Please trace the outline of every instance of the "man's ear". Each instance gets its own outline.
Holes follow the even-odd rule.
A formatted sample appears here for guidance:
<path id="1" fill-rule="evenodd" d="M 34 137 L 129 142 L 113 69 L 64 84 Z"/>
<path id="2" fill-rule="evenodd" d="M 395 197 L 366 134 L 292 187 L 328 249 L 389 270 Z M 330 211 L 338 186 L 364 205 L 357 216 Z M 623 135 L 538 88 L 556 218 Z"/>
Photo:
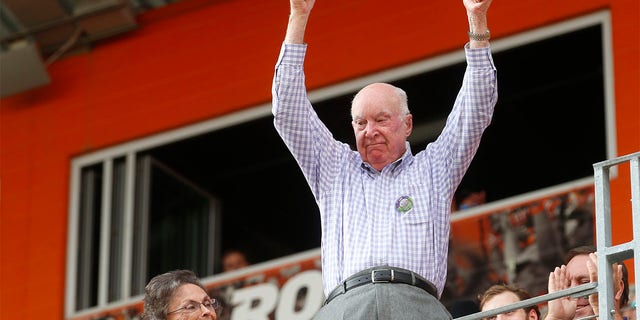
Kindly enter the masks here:
<path id="1" fill-rule="evenodd" d="M 534 309 L 530 309 L 532 310 L 529 310 L 527 318 L 529 320 L 539 320 L 538 315 Z"/>
<path id="2" fill-rule="evenodd" d="M 413 114 L 407 114 L 405 117 L 405 122 L 407 129 L 406 133 L 406 137 L 407 137 L 411 134 L 413 126 L 412 115 Z"/>

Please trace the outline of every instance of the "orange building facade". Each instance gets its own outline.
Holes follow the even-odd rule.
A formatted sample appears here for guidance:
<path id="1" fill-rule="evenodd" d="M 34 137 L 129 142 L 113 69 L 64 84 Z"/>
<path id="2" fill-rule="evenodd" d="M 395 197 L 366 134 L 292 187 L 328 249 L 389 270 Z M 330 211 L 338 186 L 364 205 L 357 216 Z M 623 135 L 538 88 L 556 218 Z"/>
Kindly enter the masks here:
<path id="1" fill-rule="evenodd" d="M 71 162 L 74 157 L 144 137 L 270 103 L 273 68 L 284 36 L 289 8 L 287 1 L 220 1 L 185 0 L 139 16 L 140 29 L 98 45 L 89 52 L 71 55 L 53 63 L 49 68 L 52 81 L 50 85 L 2 99 L 0 103 L 0 254 L 0 319 L 64 319 Z M 320 1 L 316 3 L 306 39 L 310 46 L 306 66 L 308 89 L 316 89 L 460 49 L 467 40 L 466 18 L 461 1 Z M 556 23 L 597 12 L 605 12 L 610 18 L 613 70 L 613 99 L 615 107 L 616 156 L 640 151 L 640 2 L 633 0 L 507 1 L 494 0 L 489 13 L 489 24 L 494 41 Z M 614 243 L 629 241 L 631 221 L 629 194 L 629 171 L 623 168 L 611 185 Z"/>

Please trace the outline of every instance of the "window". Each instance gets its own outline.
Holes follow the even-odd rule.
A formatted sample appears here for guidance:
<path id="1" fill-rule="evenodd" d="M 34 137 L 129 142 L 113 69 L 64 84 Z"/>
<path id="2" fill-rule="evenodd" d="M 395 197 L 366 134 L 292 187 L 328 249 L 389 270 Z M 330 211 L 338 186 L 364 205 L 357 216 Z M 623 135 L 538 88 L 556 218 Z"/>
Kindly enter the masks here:
<path id="1" fill-rule="evenodd" d="M 69 269 L 76 269 L 71 279 L 75 284 L 74 311 L 88 309 L 127 299 L 143 293 L 145 285 L 152 276 L 174 269 L 191 269 L 201 276 L 213 275 L 215 258 L 219 256 L 219 212 L 217 199 L 153 157 L 140 152 L 137 157 L 133 155 L 104 160 L 100 163 L 84 166 L 79 171 L 79 195 L 76 219 L 71 225 L 72 233 L 76 236 L 77 256 L 70 262 Z M 132 161 L 136 157 L 136 166 L 127 166 L 128 161 Z M 135 188 L 128 189 L 128 183 L 133 183 Z"/>

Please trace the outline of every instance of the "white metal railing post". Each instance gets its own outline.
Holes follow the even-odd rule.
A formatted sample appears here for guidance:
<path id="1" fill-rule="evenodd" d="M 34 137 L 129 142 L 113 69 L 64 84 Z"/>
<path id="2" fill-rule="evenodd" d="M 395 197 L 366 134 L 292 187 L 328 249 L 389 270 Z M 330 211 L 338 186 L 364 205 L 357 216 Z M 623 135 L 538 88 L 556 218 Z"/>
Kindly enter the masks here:
<path id="1" fill-rule="evenodd" d="M 632 199 L 632 223 L 633 227 L 634 255 L 634 266 L 635 288 L 635 305 L 636 319 L 640 319 L 640 295 L 637 293 L 640 288 L 640 153 L 636 153 L 634 158 L 630 162 L 630 167 Z"/>
<path id="2" fill-rule="evenodd" d="M 598 279 L 600 288 L 598 297 L 599 303 L 599 318 L 605 320 L 611 319 L 611 314 L 607 311 L 612 309 L 608 302 L 613 300 L 613 291 L 610 281 L 612 274 L 608 255 L 602 254 L 612 244 L 611 227 L 610 186 L 610 175 L 609 166 L 605 165 L 602 162 L 593 166 L 594 170 L 595 204 L 596 236 L 597 250 L 599 257 L 597 264 L 598 270 Z"/>
<path id="3" fill-rule="evenodd" d="M 640 251 L 639 247 L 640 231 L 640 152 L 635 153 L 604 161 L 594 164 L 594 174 L 596 209 L 596 235 L 598 258 L 598 278 L 600 288 L 598 298 L 600 319 L 613 319 L 614 301 L 614 294 L 612 279 L 612 263 L 634 258 L 635 289 L 640 288 L 638 276 L 640 272 Z M 610 178 L 609 174 L 610 168 L 619 165 L 625 162 L 629 162 L 630 168 L 630 183 L 632 201 L 633 239 L 628 242 L 616 245 L 612 244 L 610 192 Z M 636 293 L 636 305 L 638 305 L 639 297 Z M 636 307 L 636 315 L 640 317 L 640 313 Z"/>

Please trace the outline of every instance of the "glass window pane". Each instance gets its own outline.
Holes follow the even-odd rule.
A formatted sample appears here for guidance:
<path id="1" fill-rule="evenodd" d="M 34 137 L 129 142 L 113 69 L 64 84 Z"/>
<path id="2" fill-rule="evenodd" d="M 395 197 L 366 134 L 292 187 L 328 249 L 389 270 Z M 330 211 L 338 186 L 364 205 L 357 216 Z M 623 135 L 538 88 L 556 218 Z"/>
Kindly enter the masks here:
<path id="1" fill-rule="evenodd" d="M 116 301 L 122 298 L 121 294 L 123 250 L 124 242 L 124 233 L 125 228 L 124 224 L 125 194 L 126 163 L 124 158 L 114 159 L 113 166 L 111 210 L 110 247 L 108 294 L 108 301 Z"/>
<path id="2" fill-rule="evenodd" d="M 81 186 L 79 228 L 78 232 L 79 236 L 79 241 L 77 267 L 77 285 L 76 306 L 78 310 L 84 309 L 93 306 L 97 305 L 97 289 L 98 277 L 97 273 L 99 260 L 100 211 L 102 199 L 101 200 L 102 180 L 102 164 L 95 165 L 83 168 L 81 175 Z"/>
<path id="3" fill-rule="evenodd" d="M 185 181 L 161 166 L 152 166 L 151 198 L 149 224 L 149 234 L 148 275 L 154 275 L 180 268 L 193 269 L 199 276 L 205 276 L 207 271 L 206 258 L 209 253 L 209 199 L 205 197 Z"/>
<path id="4" fill-rule="evenodd" d="M 213 258 L 216 239 L 213 229 L 214 207 L 215 199 L 191 182 L 161 163 L 148 156 L 141 156 L 139 160 L 137 175 L 137 185 L 134 245 L 134 283 L 133 294 L 143 293 L 145 283 L 153 276 L 175 269 L 192 269 L 200 276 L 206 276 L 213 273 Z"/>

